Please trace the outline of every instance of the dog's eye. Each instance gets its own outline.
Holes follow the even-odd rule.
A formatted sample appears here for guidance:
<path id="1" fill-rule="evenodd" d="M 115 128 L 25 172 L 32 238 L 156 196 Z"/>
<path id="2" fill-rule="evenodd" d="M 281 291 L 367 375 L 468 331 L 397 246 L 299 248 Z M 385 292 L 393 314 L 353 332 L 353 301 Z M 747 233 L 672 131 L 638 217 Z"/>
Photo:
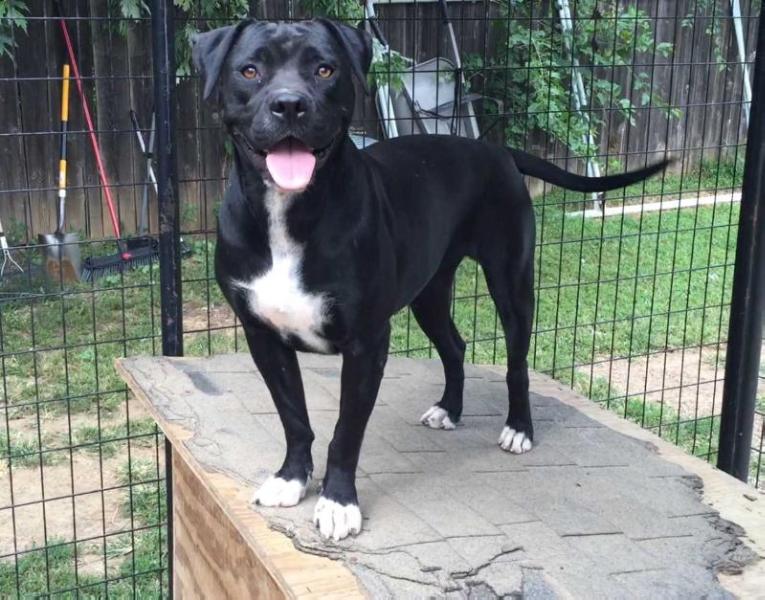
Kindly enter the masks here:
<path id="1" fill-rule="evenodd" d="M 331 77 L 334 73 L 334 69 L 327 65 L 322 65 L 318 67 L 316 74 L 321 78 L 326 79 Z"/>
<path id="2" fill-rule="evenodd" d="M 258 73 L 257 68 L 253 65 L 248 65 L 241 70 L 242 75 L 247 79 L 253 79 L 257 77 Z"/>

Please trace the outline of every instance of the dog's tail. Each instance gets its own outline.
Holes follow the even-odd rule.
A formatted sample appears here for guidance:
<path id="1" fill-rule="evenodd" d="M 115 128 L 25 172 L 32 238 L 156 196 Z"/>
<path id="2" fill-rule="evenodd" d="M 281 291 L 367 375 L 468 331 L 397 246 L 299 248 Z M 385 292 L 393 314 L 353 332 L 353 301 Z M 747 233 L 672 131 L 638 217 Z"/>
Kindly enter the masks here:
<path id="1" fill-rule="evenodd" d="M 672 161 L 664 160 L 644 168 L 615 175 L 600 177 L 587 177 L 574 174 L 560 168 L 552 163 L 520 150 L 512 148 L 508 148 L 518 168 L 523 174 L 538 178 L 544 181 L 573 191 L 584 192 L 602 192 L 625 187 L 644 180 L 665 169 Z"/>

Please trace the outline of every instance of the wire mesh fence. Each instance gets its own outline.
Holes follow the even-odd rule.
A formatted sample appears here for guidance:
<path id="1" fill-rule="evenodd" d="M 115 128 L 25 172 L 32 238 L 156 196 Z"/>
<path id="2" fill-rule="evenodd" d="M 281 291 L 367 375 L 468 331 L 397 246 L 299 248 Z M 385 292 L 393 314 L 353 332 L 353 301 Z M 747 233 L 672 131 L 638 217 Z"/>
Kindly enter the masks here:
<path id="1" fill-rule="evenodd" d="M 414 132 L 457 133 L 524 148 L 572 170 L 593 175 L 615 173 L 669 156 L 676 161 L 663 176 L 603 198 L 565 192 L 530 181 L 537 219 L 536 312 L 530 365 L 704 459 L 716 460 L 732 280 L 750 96 L 748 90 L 760 3 L 719 0 L 609 0 L 448 2 L 453 39 L 436 2 L 375 2 L 377 27 L 370 96 L 359 96 L 352 132 L 361 143 Z M 156 596 L 168 593 L 164 455 L 161 435 L 126 390 L 112 367 L 115 357 L 161 352 L 159 267 L 154 254 L 158 226 L 156 194 L 136 128 L 149 151 L 153 120 L 150 15 L 143 3 L 24 0 L 0 0 L 0 139 L 0 213 L 17 267 L 7 263 L 0 284 L 0 364 L 3 418 L 0 445 L 0 595 Z M 353 0 L 269 1 L 258 3 L 199 0 L 176 6 L 177 133 L 182 232 L 183 341 L 185 354 L 198 355 L 244 350 L 242 333 L 214 281 L 215 218 L 233 156 L 214 106 L 204 103 L 190 63 L 190 35 L 250 15 L 262 19 L 295 19 L 321 14 L 356 24 L 373 12 Z M 502 333 L 481 270 L 468 259 L 457 272 L 452 313 L 472 362 L 494 363 L 506 360 Z M 70 81 L 65 233 L 72 235 L 59 250 L 37 236 L 57 232 L 62 64 L 72 62 L 62 32 L 62 19 L 68 28 L 83 90 Z M 434 351 L 407 310 L 394 317 L 392 352 L 430 358 Z M 763 486 L 763 390 L 756 413 L 751 465 L 751 484 Z M 79 279 L 46 259 L 55 249 L 80 267 L 108 264 Z M 137 247 L 144 258 L 126 265 L 124 255 Z M 92 138 L 82 109 L 87 102 L 92 113 Z M 435 93 L 423 93 L 435 72 Z M 109 189 L 117 225 L 110 220 Z"/>

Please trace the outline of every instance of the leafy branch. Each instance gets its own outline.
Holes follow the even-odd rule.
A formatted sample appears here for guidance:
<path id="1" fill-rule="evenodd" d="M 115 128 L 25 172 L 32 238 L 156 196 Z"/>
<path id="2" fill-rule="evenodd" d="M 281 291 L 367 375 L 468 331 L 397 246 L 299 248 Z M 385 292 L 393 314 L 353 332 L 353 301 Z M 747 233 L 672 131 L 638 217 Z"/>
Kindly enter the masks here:
<path id="1" fill-rule="evenodd" d="M 587 140 L 598 140 L 606 111 L 615 111 L 633 125 L 638 109 L 650 106 L 664 109 L 668 117 L 678 117 L 678 110 L 669 108 L 665 99 L 653 89 L 649 72 L 636 70 L 633 66 L 641 56 L 671 56 L 674 48 L 671 43 L 655 43 L 651 20 L 643 10 L 612 0 L 578 0 L 572 32 L 564 32 L 559 25 L 559 20 L 532 10 L 532 0 L 514 0 L 502 6 L 502 18 L 497 20 L 499 38 L 506 41 L 504 51 L 498 53 L 502 60 L 492 59 L 486 64 L 478 57 L 473 57 L 467 64 L 483 77 L 485 93 L 503 100 L 510 117 L 505 130 L 506 141 L 512 145 L 522 144 L 531 132 L 537 131 L 566 146 L 577 156 L 589 157 L 598 151 Z M 577 111 L 572 92 L 575 60 L 588 98 L 589 107 Z M 613 78 L 616 73 L 625 73 L 631 89 L 625 89 Z"/>
<path id="2" fill-rule="evenodd" d="M 14 61 L 13 48 L 17 46 L 16 39 L 16 30 L 27 33 L 27 19 L 28 9 L 25 0 L 0 0 L 0 58 L 6 56 Z"/>
<path id="3" fill-rule="evenodd" d="M 688 7 L 688 11 L 681 24 L 684 29 L 694 29 L 699 22 L 706 22 L 704 32 L 711 40 L 713 56 L 719 72 L 726 70 L 727 64 L 723 49 L 724 47 L 722 27 L 722 23 L 724 16 L 721 18 L 720 14 L 725 15 L 727 7 L 722 7 L 718 6 L 717 0 L 691 0 Z M 727 4 L 727 0 L 722 0 Z"/>
<path id="4" fill-rule="evenodd" d="M 182 24 L 176 31 L 175 47 L 176 51 L 176 76 L 187 76 L 191 74 L 191 41 L 193 36 L 201 30 L 232 24 L 246 17 L 249 9 L 249 0 L 174 0 L 174 5 L 179 13 L 178 20 Z M 144 0 L 110 0 L 113 8 L 122 18 L 119 25 L 121 33 L 126 33 L 129 24 L 150 15 L 150 9 Z"/>

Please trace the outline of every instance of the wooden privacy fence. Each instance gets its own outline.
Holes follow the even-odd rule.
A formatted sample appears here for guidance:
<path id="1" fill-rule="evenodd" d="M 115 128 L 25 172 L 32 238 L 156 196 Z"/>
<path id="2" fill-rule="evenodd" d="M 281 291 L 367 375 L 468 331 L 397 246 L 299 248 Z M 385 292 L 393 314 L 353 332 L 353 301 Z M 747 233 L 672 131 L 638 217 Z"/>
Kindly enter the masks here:
<path id="1" fill-rule="evenodd" d="M 742 77 L 727 0 L 717 0 L 719 26 L 712 36 L 701 33 L 711 19 L 698 17 L 691 28 L 682 19 L 699 11 L 698 0 L 641 0 L 627 4 L 640 8 L 650 17 L 656 42 L 673 42 L 673 54 L 646 65 L 647 56 L 635 55 L 636 69 L 649 70 L 654 89 L 683 113 L 668 123 L 662 108 L 638 110 L 633 128 L 615 111 L 606 111 L 600 152 L 625 158 L 631 166 L 645 161 L 647 152 L 668 150 L 683 159 L 676 168 L 688 168 L 703 160 L 717 160 L 720 153 L 732 153 L 743 143 L 745 132 L 742 116 Z M 17 33 L 13 60 L 0 57 L 0 218 L 16 243 L 34 239 L 37 233 L 55 230 L 55 211 L 60 73 L 65 54 L 55 21 L 39 18 L 53 16 L 52 1 L 29 0 L 28 33 Z M 110 3 L 93 0 L 70 0 L 63 2 L 95 118 L 99 141 L 126 233 L 136 231 L 145 170 L 131 126 L 128 110 L 135 109 L 144 128 L 150 123 L 152 108 L 151 51 L 148 19 L 128 24 L 110 12 Z M 211 106 L 202 105 L 196 79 L 184 76 L 178 86 L 178 154 L 183 226 L 189 231 L 212 228 L 229 160 L 218 117 Z M 74 93 L 71 100 L 67 228 L 94 239 L 112 236 L 91 148 L 87 141 L 79 98 Z M 377 11 L 392 48 L 418 61 L 438 54 L 451 55 L 435 3 L 379 3 Z M 491 24 L 501 17 L 497 3 L 488 0 L 451 3 L 457 36 L 463 54 L 477 54 L 501 59 L 505 42 Z M 356 124 L 379 137 L 373 105 L 369 98 L 360 101 Z M 263 19 L 287 18 L 284 1 L 271 0 L 257 5 L 252 12 Z M 528 141 L 534 152 L 563 158 L 568 152 L 536 134 Z M 748 49 L 753 49 L 757 30 L 754 18 L 743 19 Z M 534 2 L 536 12 L 546 19 L 555 14 L 555 2 Z M 629 69 L 611 69 L 613 79 L 628 88 Z M 156 230 L 155 196 L 151 193 L 151 230 Z M 752 13 L 752 0 L 741 2 L 744 16 Z M 709 63 L 713 55 L 728 66 Z"/>

